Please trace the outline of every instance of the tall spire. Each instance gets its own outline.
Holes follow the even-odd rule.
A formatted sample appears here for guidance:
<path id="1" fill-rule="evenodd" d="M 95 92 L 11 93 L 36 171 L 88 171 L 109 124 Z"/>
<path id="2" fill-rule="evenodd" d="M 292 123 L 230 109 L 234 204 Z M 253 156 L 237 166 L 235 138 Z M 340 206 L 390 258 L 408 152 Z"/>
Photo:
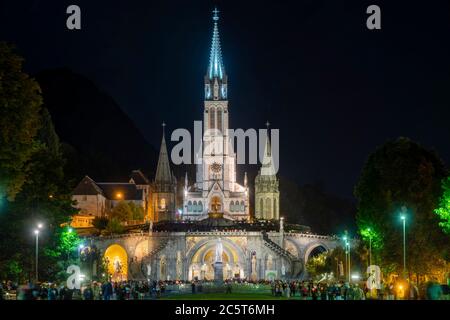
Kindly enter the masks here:
<path id="1" fill-rule="evenodd" d="M 222 57 L 220 42 L 220 38 L 218 28 L 218 22 L 219 18 L 218 14 L 219 12 L 216 7 L 213 11 L 213 18 L 214 24 L 212 40 L 210 55 L 210 59 L 208 69 L 208 75 L 210 79 L 216 78 L 223 79 L 225 72 L 223 64 Z"/>
<path id="2" fill-rule="evenodd" d="M 261 175 L 266 176 L 275 176 L 276 174 L 273 162 L 271 150 L 270 138 L 270 133 L 269 128 L 270 124 L 267 120 L 266 124 L 267 128 L 267 132 L 266 141 L 263 160 L 262 163 L 261 171 Z"/>
<path id="3" fill-rule="evenodd" d="M 162 138 L 159 156 L 156 173 L 155 178 L 155 182 L 160 183 L 171 183 L 172 181 L 172 176 L 168 155 L 165 138 L 165 128 L 166 124 L 164 122 L 162 123 L 163 131 Z"/>

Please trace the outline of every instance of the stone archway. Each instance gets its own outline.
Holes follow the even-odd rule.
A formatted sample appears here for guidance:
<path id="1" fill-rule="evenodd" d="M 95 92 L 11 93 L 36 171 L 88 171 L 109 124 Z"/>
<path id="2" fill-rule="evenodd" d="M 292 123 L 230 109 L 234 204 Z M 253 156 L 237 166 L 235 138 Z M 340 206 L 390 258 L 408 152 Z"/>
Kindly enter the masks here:
<path id="1" fill-rule="evenodd" d="M 317 242 L 310 245 L 306 248 L 304 258 L 305 264 L 307 263 L 309 258 L 315 256 L 324 252 L 328 252 L 330 250 L 326 244 L 319 242 Z"/>
<path id="2" fill-rule="evenodd" d="M 199 280 L 214 280 L 214 270 L 213 266 L 215 258 L 215 254 L 217 239 L 209 239 L 198 242 L 187 254 L 188 268 L 188 280 L 198 279 Z M 227 239 L 221 238 L 223 246 L 222 260 L 223 264 L 223 280 L 237 277 L 242 278 L 244 277 L 245 263 L 245 256 L 241 248 L 231 241 Z"/>
<path id="3" fill-rule="evenodd" d="M 106 258 L 108 275 L 111 277 L 112 281 L 123 281 L 128 280 L 128 255 L 125 249 L 121 245 L 115 244 L 111 244 L 105 251 L 104 256 L 105 260 Z"/>

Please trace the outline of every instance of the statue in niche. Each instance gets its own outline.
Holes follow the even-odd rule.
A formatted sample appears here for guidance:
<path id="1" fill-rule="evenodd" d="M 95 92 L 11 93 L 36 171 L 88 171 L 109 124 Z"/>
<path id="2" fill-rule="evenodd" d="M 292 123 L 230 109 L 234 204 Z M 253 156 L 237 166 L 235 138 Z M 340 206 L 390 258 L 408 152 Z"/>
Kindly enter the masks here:
<path id="1" fill-rule="evenodd" d="M 215 258 L 215 262 L 222 262 L 223 248 L 223 247 L 222 243 L 221 238 L 219 238 L 216 245 Z"/>
<path id="2" fill-rule="evenodd" d="M 256 253 L 254 253 L 252 254 L 251 263 L 251 271 L 252 275 L 256 275 Z"/>

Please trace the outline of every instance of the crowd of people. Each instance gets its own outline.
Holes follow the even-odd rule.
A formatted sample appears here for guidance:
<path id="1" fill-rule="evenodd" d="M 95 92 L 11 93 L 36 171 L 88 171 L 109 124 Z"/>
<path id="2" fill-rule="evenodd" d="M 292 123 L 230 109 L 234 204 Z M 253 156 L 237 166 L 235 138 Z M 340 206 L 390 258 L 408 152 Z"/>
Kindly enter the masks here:
<path id="1" fill-rule="evenodd" d="M 439 285 L 428 285 L 423 294 L 419 294 L 419 288 L 412 283 L 399 290 L 395 283 L 382 283 L 378 289 L 369 290 L 364 282 L 358 283 L 338 282 L 290 281 L 277 280 L 273 281 L 262 280 L 255 282 L 244 279 L 226 280 L 223 285 L 217 286 L 217 282 L 209 281 L 126 281 L 114 282 L 109 280 L 104 282 L 92 281 L 83 283 L 80 289 L 68 289 L 66 282 L 59 285 L 55 283 L 48 283 L 17 285 L 10 281 L 0 283 L 0 299 L 35 300 L 133 300 L 156 299 L 167 295 L 181 293 L 189 293 L 194 294 L 211 292 L 211 289 L 220 290 L 226 293 L 232 293 L 233 289 L 266 291 L 268 295 L 290 299 L 311 300 L 363 300 L 370 299 L 389 300 L 406 299 L 410 300 L 425 299 L 439 300 L 444 298 L 445 293 Z"/>

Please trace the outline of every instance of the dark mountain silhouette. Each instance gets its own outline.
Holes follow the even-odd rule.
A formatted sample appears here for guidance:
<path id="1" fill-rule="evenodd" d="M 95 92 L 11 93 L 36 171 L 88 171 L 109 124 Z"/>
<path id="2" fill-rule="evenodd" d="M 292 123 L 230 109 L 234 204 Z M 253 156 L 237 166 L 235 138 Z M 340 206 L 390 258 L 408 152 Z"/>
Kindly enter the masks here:
<path id="1" fill-rule="evenodd" d="M 350 200 L 333 195 L 326 192 L 322 184 L 318 183 L 299 186 L 294 182 L 285 177 L 280 177 L 280 215 L 283 215 L 288 223 L 296 223 L 310 226 L 313 233 L 326 234 L 335 234 L 340 235 L 347 229 L 351 234 L 355 234 L 356 230 L 354 219 L 356 212 L 355 204 Z"/>
<path id="2" fill-rule="evenodd" d="M 133 169 L 140 169 L 146 174 L 151 176 L 156 167 L 157 155 L 155 148 L 148 143 L 130 119 L 110 96 L 102 91 L 90 80 L 67 69 L 54 69 L 41 72 L 35 76 L 41 87 L 45 105 L 51 114 L 57 133 L 64 145 L 65 154 L 68 161 L 66 171 L 69 178 L 78 182 L 86 174 L 98 181 L 126 181 Z"/>

